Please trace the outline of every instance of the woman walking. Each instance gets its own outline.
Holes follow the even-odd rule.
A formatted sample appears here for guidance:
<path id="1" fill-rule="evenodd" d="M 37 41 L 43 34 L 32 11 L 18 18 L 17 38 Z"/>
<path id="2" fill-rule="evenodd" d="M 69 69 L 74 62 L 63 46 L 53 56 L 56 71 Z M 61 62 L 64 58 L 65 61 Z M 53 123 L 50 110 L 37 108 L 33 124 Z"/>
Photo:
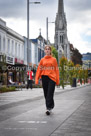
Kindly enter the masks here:
<path id="1" fill-rule="evenodd" d="M 51 52 L 51 46 L 47 45 L 46 45 L 44 49 L 45 53 L 45 56 L 41 59 L 39 64 L 38 67 L 36 74 L 35 80 L 35 84 L 39 84 L 38 83 L 39 78 L 42 78 L 42 83 L 44 94 L 46 106 L 46 114 L 49 115 L 50 115 L 51 110 L 54 108 L 54 98 L 53 100 L 54 95 L 55 85 L 59 85 L 59 74 L 58 65 L 56 59 L 57 58 L 52 57 Z"/>

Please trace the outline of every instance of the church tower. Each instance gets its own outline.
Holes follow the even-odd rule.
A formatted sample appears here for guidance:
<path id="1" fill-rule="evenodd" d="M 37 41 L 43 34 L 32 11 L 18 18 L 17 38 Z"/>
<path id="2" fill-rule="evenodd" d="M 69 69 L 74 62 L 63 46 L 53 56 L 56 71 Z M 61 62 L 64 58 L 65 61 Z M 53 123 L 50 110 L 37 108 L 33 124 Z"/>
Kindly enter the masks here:
<path id="1" fill-rule="evenodd" d="M 59 60 L 62 56 L 63 54 L 69 61 L 70 57 L 70 49 L 68 40 L 67 35 L 67 24 L 65 15 L 64 10 L 64 5 L 63 0 L 58 0 L 58 13 L 56 14 L 55 27 L 55 46 L 58 51 L 58 58 Z"/>

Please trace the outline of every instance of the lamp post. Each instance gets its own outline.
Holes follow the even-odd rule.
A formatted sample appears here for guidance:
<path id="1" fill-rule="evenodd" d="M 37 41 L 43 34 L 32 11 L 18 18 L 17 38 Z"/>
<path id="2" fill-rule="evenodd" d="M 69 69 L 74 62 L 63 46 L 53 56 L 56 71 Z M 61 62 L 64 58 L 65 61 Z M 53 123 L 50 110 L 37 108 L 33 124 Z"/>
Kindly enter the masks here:
<path id="1" fill-rule="evenodd" d="M 48 22 L 48 16 L 46 19 L 46 33 L 47 45 L 48 43 L 48 23 L 56 23 L 54 22 Z"/>
<path id="2" fill-rule="evenodd" d="M 29 0 L 27 0 L 27 66 L 29 62 L 28 58 L 28 54 L 29 44 L 29 4 L 40 4 L 42 2 L 29 2 Z"/>

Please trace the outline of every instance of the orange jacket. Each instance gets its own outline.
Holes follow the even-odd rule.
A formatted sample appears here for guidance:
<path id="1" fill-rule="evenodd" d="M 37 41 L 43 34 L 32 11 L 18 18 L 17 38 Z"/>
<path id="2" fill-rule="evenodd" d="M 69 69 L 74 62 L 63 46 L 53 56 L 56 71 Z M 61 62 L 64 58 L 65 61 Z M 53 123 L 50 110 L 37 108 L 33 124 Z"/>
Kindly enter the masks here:
<path id="1" fill-rule="evenodd" d="M 58 85 L 59 85 L 59 72 L 58 65 L 56 59 L 57 58 L 55 58 L 50 55 L 51 56 L 46 56 L 40 60 L 40 62 L 37 69 L 35 80 L 35 84 L 38 84 L 39 77 L 40 79 L 42 75 L 46 75 L 52 80 L 57 83 L 55 84 Z"/>

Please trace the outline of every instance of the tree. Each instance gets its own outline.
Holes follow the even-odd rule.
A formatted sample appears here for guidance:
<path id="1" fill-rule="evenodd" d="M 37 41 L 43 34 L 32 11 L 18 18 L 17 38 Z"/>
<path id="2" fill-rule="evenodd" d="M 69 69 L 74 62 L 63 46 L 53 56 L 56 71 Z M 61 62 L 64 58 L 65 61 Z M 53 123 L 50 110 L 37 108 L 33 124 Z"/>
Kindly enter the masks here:
<path id="1" fill-rule="evenodd" d="M 58 53 L 55 47 L 53 46 L 51 46 L 52 50 L 52 51 L 53 58 L 54 56 L 57 60 L 58 62 Z"/>
<path id="2" fill-rule="evenodd" d="M 75 72 L 74 68 L 74 64 L 71 60 L 69 61 L 68 61 L 67 65 L 68 69 L 67 72 L 68 76 L 68 80 L 71 86 L 72 86 L 73 82 L 73 78 L 75 78 Z"/>
<path id="3" fill-rule="evenodd" d="M 0 62 L 0 82 L 4 83 L 5 82 L 4 79 L 5 81 L 4 75 L 5 71 L 6 73 L 7 67 L 6 60 L 6 56 L 2 55 L 2 58 Z"/>
<path id="4" fill-rule="evenodd" d="M 79 51 L 78 49 L 74 48 L 72 44 L 70 44 L 70 48 L 72 55 L 71 54 L 71 59 L 74 64 L 74 65 L 78 64 L 82 65 L 82 55 Z"/>
<path id="5" fill-rule="evenodd" d="M 60 73 L 60 85 L 61 83 L 63 90 L 64 88 L 64 86 L 67 80 L 67 69 L 66 71 L 65 66 L 67 66 L 67 61 L 68 63 L 67 59 L 67 57 L 66 59 L 63 55 L 62 58 L 61 57 L 59 65 L 60 67 L 59 71 Z"/>

